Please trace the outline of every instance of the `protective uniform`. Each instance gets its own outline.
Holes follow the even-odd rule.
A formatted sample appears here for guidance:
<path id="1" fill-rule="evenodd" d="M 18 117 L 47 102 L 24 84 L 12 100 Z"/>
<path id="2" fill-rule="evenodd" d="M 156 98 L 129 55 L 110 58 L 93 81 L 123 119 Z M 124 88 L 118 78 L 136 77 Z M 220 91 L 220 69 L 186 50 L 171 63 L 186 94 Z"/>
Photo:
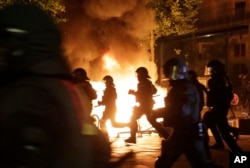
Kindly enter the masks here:
<path id="1" fill-rule="evenodd" d="M 136 98 L 136 100 L 139 104 L 139 106 L 134 108 L 133 113 L 130 119 L 130 130 L 131 130 L 129 138 L 125 140 L 125 142 L 132 143 L 136 143 L 136 133 L 138 130 L 138 126 L 137 121 L 142 115 L 146 114 L 147 118 L 148 118 L 152 110 L 154 103 L 153 96 L 157 91 L 157 90 L 151 81 L 152 80 L 149 80 L 150 77 L 146 68 L 144 67 L 139 67 L 136 71 L 138 80 L 137 89 L 137 91 L 131 90 L 129 90 L 129 94 L 131 94 L 135 96 Z"/>
<path id="2" fill-rule="evenodd" d="M 216 144 L 211 147 L 214 148 L 224 148 L 224 145 L 221 136 L 225 141 L 229 147 L 233 152 L 237 152 L 241 151 L 240 147 L 237 145 L 235 140 L 231 134 L 230 135 L 230 131 L 234 130 L 234 128 L 228 125 L 227 116 L 231 101 L 233 97 L 232 87 L 229 79 L 225 71 L 224 64 L 217 60 L 213 60 L 208 63 L 207 67 L 208 67 L 211 74 L 211 77 L 208 82 L 207 107 L 208 106 L 211 110 L 205 113 L 203 117 L 203 119 L 207 127 L 210 128 L 216 141 Z"/>
<path id="3" fill-rule="evenodd" d="M 155 163 L 155 168 L 170 168 L 178 158 L 180 155 L 185 154 L 191 165 L 195 168 L 201 168 L 210 167 L 211 163 L 209 157 L 206 152 L 204 142 L 204 128 L 200 120 L 199 101 L 199 95 L 197 89 L 187 77 L 187 67 L 184 61 L 177 58 L 172 58 L 167 60 L 163 67 L 164 74 L 169 80 L 170 88 L 166 97 L 165 98 L 165 107 L 160 109 L 156 110 L 159 114 L 160 110 L 164 119 L 163 124 L 164 127 L 172 127 L 174 131 L 172 135 L 166 140 L 162 140 L 162 147 L 160 156 Z"/>
<path id="4" fill-rule="evenodd" d="M 125 127 L 126 125 L 121 123 L 117 123 L 115 119 L 115 117 L 117 109 L 116 104 L 117 94 L 114 82 L 113 83 L 113 79 L 110 75 L 106 75 L 103 79 L 105 81 L 105 85 L 106 87 L 103 94 L 102 99 L 102 100 L 97 103 L 100 105 L 104 105 L 105 107 L 101 121 L 101 128 L 105 128 L 105 124 L 108 119 L 110 119 L 111 123 L 113 127 Z"/>
<path id="5" fill-rule="evenodd" d="M 104 105 L 105 107 L 105 111 L 103 113 L 102 122 L 105 123 L 107 119 L 112 118 L 112 120 L 115 120 L 116 108 L 116 104 L 117 94 L 115 86 L 113 82 L 113 78 L 110 76 L 105 76 L 103 79 L 105 82 L 106 87 L 103 94 L 102 99 L 99 103 L 100 105 Z"/>
<path id="6" fill-rule="evenodd" d="M 193 82 L 197 88 L 200 96 L 199 95 L 200 99 L 200 103 L 199 107 L 200 111 L 201 112 L 205 104 L 205 99 L 204 99 L 207 93 L 207 89 L 205 85 L 204 85 L 198 81 L 197 75 L 195 71 L 189 70 L 188 73 L 189 79 L 190 77 L 191 82 Z"/>
<path id="7" fill-rule="evenodd" d="M 196 72 L 192 70 L 189 70 L 188 73 L 189 78 L 194 85 L 195 85 L 198 90 L 200 102 L 199 105 L 200 116 L 201 118 L 201 114 L 205 103 L 205 96 L 207 96 L 207 88 L 203 84 L 199 82 Z M 205 131 L 204 133 L 206 152 L 207 150 L 207 154 L 211 159 L 211 155 L 209 145 L 209 136 L 207 131 Z"/>
<path id="8" fill-rule="evenodd" d="M 44 11 L 32 5 L 25 5 L 20 4 L 8 6 L 0 11 L 0 47 L 2 64 L 1 65 L 0 98 L 0 167 L 9 168 L 79 168 L 92 168 L 101 167 L 108 164 L 110 157 L 110 147 L 106 138 L 101 135 L 99 131 L 91 121 L 90 116 L 86 113 L 85 108 L 81 103 L 78 93 L 74 86 L 70 71 L 61 53 L 61 43 L 59 31 L 51 18 Z M 97 156 L 98 152 L 102 154 Z"/>
<path id="9" fill-rule="evenodd" d="M 86 105 L 90 114 L 92 111 L 93 106 L 92 101 L 97 98 L 97 93 L 96 91 L 91 84 L 89 80 L 90 80 L 86 73 L 85 69 L 81 68 L 75 68 L 72 74 L 75 82 L 75 85 L 80 92 L 83 97 L 85 97 L 85 102 L 82 103 L 85 103 L 85 107 Z"/>

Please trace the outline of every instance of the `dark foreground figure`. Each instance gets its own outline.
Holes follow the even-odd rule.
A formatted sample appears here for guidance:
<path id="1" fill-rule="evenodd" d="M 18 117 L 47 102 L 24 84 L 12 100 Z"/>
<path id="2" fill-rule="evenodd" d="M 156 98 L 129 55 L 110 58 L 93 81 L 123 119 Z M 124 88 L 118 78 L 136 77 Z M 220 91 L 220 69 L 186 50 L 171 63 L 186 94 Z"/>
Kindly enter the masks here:
<path id="1" fill-rule="evenodd" d="M 167 139 L 162 141 L 161 154 L 155 163 L 155 168 L 170 168 L 182 154 L 185 154 L 190 163 L 193 168 L 207 168 L 214 167 L 209 157 L 206 149 L 204 131 L 205 131 L 200 117 L 199 104 L 200 100 L 198 91 L 194 84 L 189 80 L 187 76 L 188 70 L 186 65 L 184 61 L 177 58 L 172 58 L 167 60 L 163 67 L 163 71 L 167 79 L 169 80 L 170 88 L 168 91 L 167 97 L 165 99 L 165 108 L 155 110 L 158 116 L 160 112 L 164 119 L 163 124 L 164 127 L 169 127 L 173 129 L 172 135 Z"/>
<path id="2" fill-rule="evenodd" d="M 89 114 L 81 104 L 79 96 L 71 76 L 70 70 L 67 65 L 61 51 L 61 44 L 60 33 L 50 17 L 43 10 L 31 5 L 19 5 L 8 6 L 0 11 L 0 74 L 1 78 L 0 85 L 0 165 L 1 168 L 89 168 L 108 167 L 110 156 L 110 146 L 107 140 L 99 131 L 91 121 Z"/>

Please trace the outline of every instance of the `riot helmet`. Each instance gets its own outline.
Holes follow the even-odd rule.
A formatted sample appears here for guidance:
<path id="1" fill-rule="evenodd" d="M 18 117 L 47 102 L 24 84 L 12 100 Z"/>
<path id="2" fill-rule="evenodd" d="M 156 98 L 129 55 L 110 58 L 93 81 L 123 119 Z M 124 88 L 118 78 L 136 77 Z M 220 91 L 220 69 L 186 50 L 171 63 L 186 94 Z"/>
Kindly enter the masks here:
<path id="1" fill-rule="evenodd" d="M 28 67 L 54 57 L 61 57 L 59 53 L 61 50 L 61 38 L 60 33 L 58 28 L 54 22 L 51 16 L 37 6 L 30 4 L 15 4 L 3 8 L 0 12 L 0 38 L 1 57 L 6 61 L 9 66 L 23 68 L 27 69 Z"/>
<path id="2" fill-rule="evenodd" d="M 218 60 L 211 60 L 207 65 L 209 75 L 222 75 L 226 73 L 224 64 L 220 61 Z"/>
<path id="3" fill-rule="evenodd" d="M 188 69 L 186 64 L 184 60 L 177 58 L 171 58 L 167 60 L 163 66 L 163 71 L 166 78 L 170 80 L 175 80 L 186 79 L 187 77 Z"/>
<path id="4" fill-rule="evenodd" d="M 140 67 L 136 69 L 136 73 L 138 74 L 138 78 L 140 78 L 145 79 L 143 78 L 147 79 L 145 78 L 151 78 L 148 74 L 148 70 L 144 67 Z"/>
<path id="5" fill-rule="evenodd" d="M 113 82 L 113 78 L 109 75 L 105 75 L 107 76 L 104 76 L 103 80 L 106 82 L 114 83 Z"/>
<path id="6" fill-rule="evenodd" d="M 73 72 L 72 74 L 74 79 L 75 79 L 76 82 L 82 82 L 88 80 L 90 80 L 88 76 L 87 77 L 87 73 L 85 69 L 81 68 L 76 68 Z"/>
<path id="7" fill-rule="evenodd" d="M 104 80 L 106 85 L 115 86 L 114 83 L 113 78 L 109 75 L 107 75 L 103 77 L 103 81 Z"/>

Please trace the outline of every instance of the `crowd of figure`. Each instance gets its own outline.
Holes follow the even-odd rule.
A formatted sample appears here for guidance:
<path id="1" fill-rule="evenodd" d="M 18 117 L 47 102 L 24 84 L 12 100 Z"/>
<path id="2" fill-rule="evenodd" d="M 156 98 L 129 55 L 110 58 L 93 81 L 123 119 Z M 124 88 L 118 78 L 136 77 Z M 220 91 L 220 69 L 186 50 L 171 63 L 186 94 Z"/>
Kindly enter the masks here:
<path id="1" fill-rule="evenodd" d="M 105 127 L 105 122 L 110 119 L 113 127 L 130 127 L 130 136 L 124 143 L 136 143 L 136 134 L 138 130 L 137 121 L 142 115 L 146 115 L 148 121 L 159 133 L 163 138 L 161 145 L 161 153 L 155 164 L 156 168 L 171 167 L 181 154 L 185 154 L 193 168 L 206 168 L 215 167 L 211 160 L 209 145 L 208 127 L 212 132 L 217 143 L 211 148 L 224 148 L 223 139 L 232 152 L 242 152 L 241 148 L 236 144 L 237 130 L 229 126 L 227 119 L 227 115 L 232 97 L 232 87 L 223 64 L 217 60 L 210 61 L 207 66 L 211 75 L 207 87 L 200 84 L 194 71 L 189 71 L 185 61 L 178 58 L 169 58 L 163 66 L 163 72 L 169 83 L 168 93 L 164 100 L 165 107 L 153 110 L 153 95 L 157 93 L 156 87 L 151 80 L 147 69 L 143 66 L 136 69 L 138 82 L 136 90 L 129 90 L 128 94 L 134 95 L 139 106 L 135 107 L 131 116 L 130 123 L 126 124 L 117 123 L 115 119 L 117 94 L 113 77 L 109 75 L 103 77 L 106 86 L 101 100 L 97 104 L 106 106 L 100 121 L 100 129 L 95 125 L 91 116 L 92 106 L 92 100 L 97 99 L 97 94 L 91 85 L 87 72 L 82 68 L 75 68 L 72 73 L 62 51 L 60 32 L 50 16 L 39 8 L 32 5 L 17 4 L 6 7 L 0 11 L 0 69 L 2 78 L 0 84 L 0 167 L 11 168 L 23 167 L 30 168 L 110 168 L 111 149 L 108 137 L 101 132 Z M 206 102 L 210 110 L 201 117 L 201 112 L 204 105 L 204 93 L 207 98 Z M 163 118 L 163 123 L 157 122 L 157 118 Z"/>

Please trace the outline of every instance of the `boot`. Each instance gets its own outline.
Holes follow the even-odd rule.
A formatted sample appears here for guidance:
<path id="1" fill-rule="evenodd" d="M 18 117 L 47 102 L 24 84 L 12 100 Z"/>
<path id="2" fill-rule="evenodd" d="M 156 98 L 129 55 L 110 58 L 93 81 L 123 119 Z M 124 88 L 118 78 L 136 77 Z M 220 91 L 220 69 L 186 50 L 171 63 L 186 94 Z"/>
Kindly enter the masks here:
<path id="1" fill-rule="evenodd" d="M 127 143 L 134 143 L 135 145 L 136 141 L 136 137 L 130 137 L 124 141 Z"/>

